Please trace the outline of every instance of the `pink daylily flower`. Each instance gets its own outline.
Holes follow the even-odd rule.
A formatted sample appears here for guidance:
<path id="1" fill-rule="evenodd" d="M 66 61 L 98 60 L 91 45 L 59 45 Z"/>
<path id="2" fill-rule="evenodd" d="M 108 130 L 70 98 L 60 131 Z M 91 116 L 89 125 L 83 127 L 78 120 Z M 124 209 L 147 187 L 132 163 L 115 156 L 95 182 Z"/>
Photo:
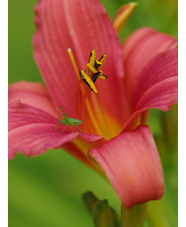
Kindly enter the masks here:
<path id="1" fill-rule="evenodd" d="M 166 112 L 177 100 L 177 39 L 149 28 L 141 28 L 135 31 L 121 47 L 117 33 L 99 0 L 86 1 L 82 0 L 78 1 L 74 0 L 69 1 L 63 0 L 40 0 L 35 9 L 35 21 L 37 30 L 33 38 L 34 57 L 46 84 L 22 81 L 9 86 L 9 159 L 13 159 L 18 151 L 29 156 L 36 156 L 45 152 L 50 148 L 56 149 L 61 147 L 76 158 L 105 176 L 109 181 L 116 191 L 122 203 L 126 208 L 130 208 L 136 204 L 162 198 L 164 187 L 164 182 L 161 164 L 156 146 L 149 128 L 146 124 L 148 109 L 157 108 Z M 99 94 L 94 94 L 89 88 L 79 83 L 67 52 L 67 48 L 71 48 L 79 69 L 85 69 L 91 49 L 95 49 L 97 58 L 106 52 L 107 58 L 101 69 L 108 76 L 107 80 L 96 80 L 96 86 Z M 90 115 L 80 126 L 82 133 L 76 127 L 72 133 L 72 128 L 68 126 L 62 134 L 61 132 L 65 126 L 61 124 L 55 131 L 55 126 L 58 119 L 58 108 L 62 105 L 68 116 L 78 119 L 83 119 L 92 106 L 92 111 Z M 82 94 L 82 85 L 86 89 L 86 93 Z"/>

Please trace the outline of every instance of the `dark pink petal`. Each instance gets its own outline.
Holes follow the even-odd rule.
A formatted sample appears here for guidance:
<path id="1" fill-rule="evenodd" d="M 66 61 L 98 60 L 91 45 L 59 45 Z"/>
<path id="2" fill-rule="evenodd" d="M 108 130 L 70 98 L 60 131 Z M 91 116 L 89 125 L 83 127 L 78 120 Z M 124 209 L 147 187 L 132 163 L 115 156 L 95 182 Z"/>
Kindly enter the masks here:
<path id="1" fill-rule="evenodd" d="M 61 1 L 55 1 L 46 0 L 44 1 L 40 0 L 35 8 L 35 22 L 37 27 L 37 31 L 33 37 L 34 55 L 35 60 L 38 65 L 43 78 L 52 97 L 54 102 L 57 107 L 62 105 L 66 111 L 68 105 L 68 108 L 72 114 L 75 112 L 75 103 L 74 99 L 78 83 L 77 84 L 77 79 L 74 74 L 74 70 L 71 63 L 66 49 L 72 46 L 72 41 L 71 41 L 66 22 L 65 15 L 63 11 L 64 7 Z M 63 26 L 64 23 L 67 26 Z M 67 104 L 72 103 L 72 105 Z"/>
<path id="2" fill-rule="evenodd" d="M 97 162 L 101 166 L 110 182 L 116 191 L 122 203 L 126 208 L 130 208 L 137 204 L 144 203 L 150 200 L 154 200 L 159 199 L 162 197 L 164 189 L 164 181 L 163 176 L 162 169 L 159 157 L 152 135 L 148 126 L 140 126 L 133 131 L 127 132 L 122 133 L 116 137 L 110 140 L 97 149 L 91 149 L 89 153 Z"/>
<path id="3" fill-rule="evenodd" d="M 36 17 L 35 18 L 35 22 L 37 26 L 37 31 L 33 38 L 34 52 L 34 57 L 38 65 L 51 95 L 54 101 L 57 106 L 62 105 L 67 112 L 75 116 L 75 99 L 79 86 L 78 81 L 66 50 L 71 48 L 79 69 L 85 69 L 91 49 L 95 49 L 97 58 L 98 60 L 105 52 L 107 56 L 106 60 L 101 69 L 108 77 L 107 81 L 99 79 L 96 83 L 96 87 L 98 88 L 98 95 L 96 95 L 106 110 L 106 111 L 111 110 L 111 114 L 122 122 L 126 119 L 127 112 L 125 95 L 124 87 L 122 85 L 122 78 L 124 74 L 122 58 L 122 50 L 116 32 L 101 3 L 97 0 L 85 1 L 87 0 L 52 0 L 40 0 L 38 4 L 35 8 Z M 116 102 L 122 107 L 119 109 L 114 107 Z"/>
<path id="4" fill-rule="evenodd" d="M 43 84 L 39 83 L 30 82 L 22 81 L 23 82 L 18 82 L 13 84 L 9 86 L 8 95 L 8 102 L 11 103 L 15 101 L 19 100 L 23 103 L 27 104 L 40 109 L 56 117 L 57 117 L 57 111 L 54 106 L 46 88 Z"/>
<path id="5" fill-rule="evenodd" d="M 139 79 L 134 90 L 133 97 L 133 104 L 135 109 L 131 117 L 124 127 L 126 131 L 136 118 L 143 112 L 149 109 L 153 108 L 157 108 L 163 111 L 167 111 L 171 106 L 172 104 L 177 103 L 178 99 L 178 52 L 177 48 L 171 49 L 173 50 L 168 50 L 159 54 L 155 57 L 149 63 L 142 71 L 139 77 Z"/>
<path id="6" fill-rule="evenodd" d="M 132 96 L 131 92 L 133 92 L 135 86 L 139 79 L 141 72 L 143 69 L 149 62 L 151 60 L 158 54 L 165 50 L 175 48 L 177 44 L 177 39 L 174 38 L 166 34 L 160 33 L 152 29 L 148 28 L 143 28 L 136 30 L 125 42 L 123 48 L 123 57 L 125 69 L 126 70 L 125 83 L 127 91 L 129 98 Z"/>
<path id="7" fill-rule="evenodd" d="M 87 142 L 89 141 L 92 143 L 98 141 L 98 144 L 101 137 L 96 135 L 87 135 L 83 133 L 79 133 L 78 129 L 74 129 L 75 132 L 72 132 L 72 127 L 67 127 L 63 133 L 61 133 L 64 127 L 61 125 L 55 130 L 57 119 L 51 115 L 39 109 L 33 107 L 26 104 L 22 104 L 19 100 L 9 104 L 9 159 L 13 158 L 18 151 L 20 151 L 24 154 L 30 156 L 34 156 L 39 155 L 45 152 L 50 148 L 56 149 L 57 148 L 62 147 L 65 143 L 72 142 L 75 138 L 79 138 Z M 75 155 L 82 156 L 82 150 L 81 153 Z M 90 162 L 87 157 L 87 162 Z M 86 156 L 84 153 L 84 160 Z"/>
<path id="8" fill-rule="evenodd" d="M 142 106 L 147 104 L 147 99 L 150 100 L 153 98 L 159 99 L 159 102 L 162 102 L 162 99 L 160 99 L 161 93 L 167 94 L 167 98 L 165 102 L 165 105 L 162 110 L 168 110 L 167 105 L 169 108 L 171 103 L 172 104 L 177 101 L 177 95 L 178 97 L 177 90 L 178 86 L 177 82 L 178 78 L 178 50 L 179 49 L 175 48 L 174 49 L 168 50 L 161 53 L 155 56 L 143 69 L 140 74 L 133 91 L 133 99 L 132 101 L 134 106 L 136 110 L 142 108 Z M 170 85 L 169 86 L 170 81 L 174 81 L 174 86 L 169 87 Z M 158 107 L 157 103 L 153 106 Z"/>

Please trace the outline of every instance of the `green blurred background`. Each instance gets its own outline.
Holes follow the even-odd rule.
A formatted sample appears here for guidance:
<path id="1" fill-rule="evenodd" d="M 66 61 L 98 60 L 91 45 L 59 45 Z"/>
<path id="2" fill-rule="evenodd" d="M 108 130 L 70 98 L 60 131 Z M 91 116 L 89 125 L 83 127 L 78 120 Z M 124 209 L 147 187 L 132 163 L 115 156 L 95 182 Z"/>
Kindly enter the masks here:
<path id="1" fill-rule="evenodd" d="M 19 153 L 13 160 L 9 161 L 9 227 L 34 227 L 85 226 L 93 227 L 93 223 L 92 218 L 84 206 L 81 199 L 81 194 L 89 190 L 93 191 L 100 199 L 107 198 L 111 206 L 113 206 L 119 214 L 120 210 L 120 202 L 111 186 L 102 178 L 90 169 L 79 162 L 62 150 L 51 150 L 40 156 L 32 158 L 26 157 Z M 160 227 L 177 227 L 178 212 L 177 195 L 178 191 L 177 180 L 177 108 L 176 104 L 169 112 L 163 113 L 157 110 L 151 111 L 149 122 L 159 150 L 163 166 L 165 178 L 165 194 L 162 200 L 149 203 L 148 216 L 145 226 Z M 8 18 L 9 28 L 9 84 L 22 80 L 43 82 L 38 69 L 33 59 L 33 50 L 31 42 L 35 27 L 33 23 L 34 14 L 33 8 L 37 1 L 33 0 L 28 1 L 22 0 L 9 0 L 9 14 Z M 120 35 L 121 42 L 133 31 L 137 28 L 144 26 L 149 26 L 177 37 L 178 29 L 178 13 L 177 0 L 138 0 L 139 5 L 125 26 Z M 128 2 L 119 0 L 101 0 L 106 9 L 111 19 L 112 19 L 120 6 Z"/>

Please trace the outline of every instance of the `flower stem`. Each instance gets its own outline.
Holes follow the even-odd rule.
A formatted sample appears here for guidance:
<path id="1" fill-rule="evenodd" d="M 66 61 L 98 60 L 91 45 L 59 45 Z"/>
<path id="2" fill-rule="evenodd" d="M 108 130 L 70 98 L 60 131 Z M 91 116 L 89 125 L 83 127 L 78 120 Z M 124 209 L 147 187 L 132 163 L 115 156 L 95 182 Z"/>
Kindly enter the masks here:
<path id="1" fill-rule="evenodd" d="M 135 206 L 129 209 L 127 209 L 122 206 L 121 209 L 121 223 L 120 227 L 143 227 L 144 225 L 145 220 L 146 216 L 146 203 L 144 203 Z"/>

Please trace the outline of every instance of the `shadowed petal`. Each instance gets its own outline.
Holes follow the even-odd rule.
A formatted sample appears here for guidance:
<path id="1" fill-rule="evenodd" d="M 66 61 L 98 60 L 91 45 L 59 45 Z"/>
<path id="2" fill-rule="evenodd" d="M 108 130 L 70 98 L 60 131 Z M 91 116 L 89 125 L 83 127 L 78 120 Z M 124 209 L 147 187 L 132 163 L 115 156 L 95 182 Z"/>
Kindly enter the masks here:
<path id="1" fill-rule="evenodd" d="M 27 104 L 40 109 L 56 117 L 57 115 L 57 111 L 54 106 L 46 88 L 43 84 L 39 83 L 30 82 L 22 81 L 23 82 L 18 82 L 13 84 L 9 86 L 8 93 L 8 102 L 11 103 L 15 101 L 19 100 L 23 103 Z"/>
<path id="2" fill-rule="evenodd" d="M 63 149 L 74 157 L 90 167 L 95 170 L 100 174 L 104 175 L 104 174 L 101 168 L 94 162 L 87 157 L 88 151 L 92 148 L 97 148 L 103 144 L 104 142 L 105 144 L 105 140 L 99 136 L 80 133 L 80 136 L 76 138 L 73 142 L 69 142 L 65 144 L 64 143 Z M 85 136 L 85 137 L 83 136 L 84 134 Z"/>
<path id="3" fill-rule="evenodd" d="M 101 137 L 96 135 L 87 135 L 83 133 L 79 133 L 77 130 L 79 129 L 73 129 L 77 132 L 71 132 L 73 128 L 66 128 L 64 133 L 61 133 L 64 127 L 64 126 L 60 125 L 56 130 L 55 127 L 57 122 L 57 118 L 55 118 L 51 115 L 41 110 L 25 104 L 22 104 L 19 100 L 9 104 L 9 159 L 13 158 L 18 151 L 20 151 L 24 154 L 30 156 L 34 156 L 39 155 L 45 152 L 50 148 L 55 149 L 61 147 L 66 143 L 71 142 L 77 137 L 85 141 L 90 141 L 91 144 L 96 141 L 101 139 Z M 81 152 L 79 155 L 81 156 Z"/>
<path id="4" fill-rule="evenodd" d="M 109 180 L 112 185 L 116 191 L 122 203 L 126 208 L 130 208 L 137 204 L 146 202 L 150 200 L 154 200 L 159 199 L 162 197 L 164 189 L 164 181 L 163 176 L 162 169 L 159 157 L 152 135 L 148 126 L 140 126 L 133 131 L 123 133 L 107 142 L 97 149 L 91 149 L 89 153 L 97 162 L 101 166 Z"/>
<path id="5" fill-rule="evenodd" d="M 122 85 L 122 78 L 124 74 L 122 58 L 122 51 L 119 40 L 110 20 L 99 0 L 93 0 L 89 1 L 81 0 L 80 1 L 74 0 L 69 1 L 67 0 L 40 0 L 38 4 L 35 8 L 36 17 L 35 18 L 35 22 L 37 26 L 37 31 L 33 38 L 34 52 L 34 57 L 38 65 L 51 95 L 54 101 L 57 106 L 62 105 L 67 112 L 75 116 L 76 116 L 75 107 L 75 102 L 76 92 L 79 87 L 75 73 L 66 50 L 71 48 L 79 69 L 85 69 L 87 64 L 89 55 L 91 50 L 95 48 L 96 54 L 96 58 L 99 59 L 104 53 L 108 56 L 101 69 L 109 78 L 105 81 L 100 80 L 96 81 L 96 86 L 98 89 L 98 97 L 101 104 L 102 102 L 104 106 L 103 110 L 110 111 L 113 117 L 123 122 L 126 120 L 127 112 L 125 94 L 124 88 Z M 121 109 L 115 108 L 115 102 L 120 103 Z"/>
<path id="6" fill-rule="evenodd" d="M 157 108 L 163 111 L 167 111 L 171 106 L 172 104 L 177 103 L 178 99 L 178 51 L 176 47 L 174 49 L 163 52 L 159 54 L 155 57 L 149 63 L 142 71 L 139 77 L 138 83 L 136 85 L 133 96 L 134 97 L 133 102 L 133 106 L 136 108 L 133 114 L 126 124 L 124 129 L 127 130 L 136 118 L 143 112 L 151 108 Z"/>
<path id="7" fill-rule="evenodd" d="M 129 98 L 131 98 L 131 92 L 133 92 L 142 70 L 149 62 L 151 60 L 158 54 L 165 50 L 175 48 L 177 44 L 177 39 L 166 34 L 162 33 L 160 33 L 152 29 L 148 28 L 143 28 L 136 30 L 125 42 L 123 48 L 123 56 L 124 64 L 126 72 L 125 80 L 125 84 Z"/>

